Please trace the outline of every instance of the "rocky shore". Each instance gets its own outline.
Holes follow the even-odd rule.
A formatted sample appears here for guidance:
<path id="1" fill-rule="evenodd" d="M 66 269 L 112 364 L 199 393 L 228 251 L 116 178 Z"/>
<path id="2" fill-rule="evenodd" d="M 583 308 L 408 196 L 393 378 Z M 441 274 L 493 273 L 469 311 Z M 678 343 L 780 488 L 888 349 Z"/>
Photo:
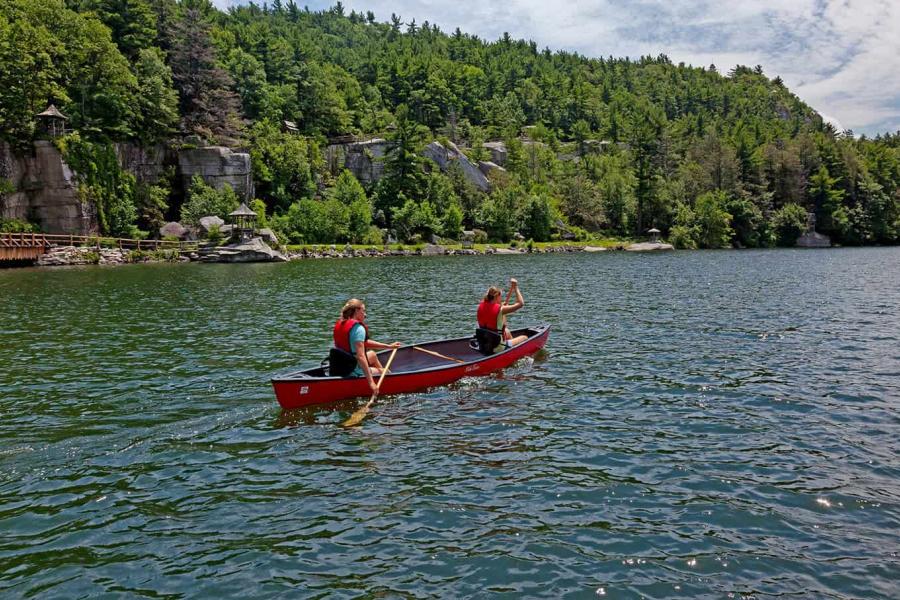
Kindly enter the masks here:
<path id="1" fill-rule="evenodd" d="M 607 247 L 568 245 L 529 248 L 525 247 L 516 248 L 487 246 L 484 250 L 448 248 L 438 245 L 428 245 L 416 249 L 382 248 L 372 247 L 364 249 L 329 245 L 296 251 L 276 252 L 264 244 L 251 243 L 240 247 L 216 247 L 192 251 L 163 250 L 147 252 L 123 249 L 68 246 L 55 246 L 35 262 L 35 266 L 113 265 L 158 262 L 280 262 L 294 260 L 355 258 L 362 257 L 379 258 L 403 256 L 459 256 L 482 255 L 517 255 L 528 254 L 633 251 L 648 251 L 671 250 L 672 245 L 660 243 L 645 243 Z"/>

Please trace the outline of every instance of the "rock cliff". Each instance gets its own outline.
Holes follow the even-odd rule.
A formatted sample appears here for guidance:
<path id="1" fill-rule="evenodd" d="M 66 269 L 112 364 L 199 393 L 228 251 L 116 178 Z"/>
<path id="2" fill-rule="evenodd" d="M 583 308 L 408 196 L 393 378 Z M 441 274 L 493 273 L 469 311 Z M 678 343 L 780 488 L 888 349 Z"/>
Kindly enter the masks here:
<path id="1" fill-rule="evenodd" d="M 14 153 L 8 144 L 0 143 L 0 178 L 7 180 L 14 191 L 0 195 L 0 218 L 27 220 L 37 223 L 45 233 L 90 235 L 98 233 L 96 210 L 91 202 L 82 202 L 76 175 L 66 163 L 57 148 L 50 141 L 35 141 L 29 154 L 21 155 Z M 181 181 L 187 190 L 195 173 L 201 175 L 208 184 L 220 189 L 226 184 L 230 184 L 242 201 L 250 201 L 253 193 L 252 170 L 249 154 L 236 152 L 224 147 L 209 147 L 175 151 L 162 145 L 145 148 L 130 144 L 115 144 L 116 156 L 122 168 L 134 174 L 139 182 L 155 183 L 169 164 L 177 164 Z"/>

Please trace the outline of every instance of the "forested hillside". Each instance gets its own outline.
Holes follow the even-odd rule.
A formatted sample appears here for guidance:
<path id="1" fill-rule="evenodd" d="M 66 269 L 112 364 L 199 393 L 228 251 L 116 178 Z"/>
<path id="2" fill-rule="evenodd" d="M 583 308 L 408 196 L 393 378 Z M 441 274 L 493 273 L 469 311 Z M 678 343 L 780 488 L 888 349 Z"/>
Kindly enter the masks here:
<path id="1" fill-rule="evenodd" d="M 817 229 L 842 245 L 900 242 L 900 133 L 867 139 L 836 131 L 761 67 L 736 67 L 727 72 L 672 63 L 665 55 L 637 60 L 588 57 L 541 48 L 534 42 L 504 38 L 491 42 L 460 31 L 444 32 L 430 22 L 407 22 L 399 14 L 382 24 L 371 14 L 347 13 L 340 3 L 328 11 L 314 13 L 282 0 L 220 12 L 203 0 L 0 0 L 0 135 L 15 148 L 26 149 L 35 135 L 35 115 L 52 102 L 67 115 L 75 132 L 59 143 L 86 172 L 96 168 L 113 140 L 176 144 L 217 143 L 248 149 L 252 156 L 258 209 L 267 211 L 266 223 L 292 242 L 380 242 L 386 228 L 407 239 L 433 234 L 456 239 L 463 228 L 481 228 L 493 239 L 507 241 L 516 233 L 539 242 L 555 236 L 640 236 L 654 226 L 680 247 L 750 247 L 792 243 L 805 227 L 807 210 L 817 213 Z M 150 186 L 97 173 L 84 187 L 114 218 L 103 224 L 108 233 L 155 231 L 165 217 L 228 211 L 235 197 L 196 184 L 183 202 L 164 179 Z M 329 138 L 382 136 L 394 142 L 381 180 L 366 190 L 350 173 L 329 173 L 323 153 Z M 503 140 L 509 153 L 505 172 L 495 171 L 488 195 L 475 190 L 459 172 L 442 173 L 419 154 L 422 146 L 434 140 L 456 142 L 472 160 L 490 160 L 484 141 Z M 298 132 L 284 132 L 283 121 L 295 122 Z"/>

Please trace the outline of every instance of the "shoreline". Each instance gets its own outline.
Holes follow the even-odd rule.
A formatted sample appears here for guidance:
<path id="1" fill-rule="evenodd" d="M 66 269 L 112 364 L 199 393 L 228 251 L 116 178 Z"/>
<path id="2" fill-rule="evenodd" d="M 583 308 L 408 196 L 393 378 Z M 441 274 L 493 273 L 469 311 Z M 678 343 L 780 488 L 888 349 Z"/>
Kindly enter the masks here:
<path id="1" fill-rule="evenodd" d="M 436 244 L 413 248 L 399 247 L 392 248 L 382 247 L 355 248 L 349 245 L 339 249 L 337 245 L 304 247 L 299 249 L 289 249 L 282 251 L 287 261 L 328 259 L 412 257 L 417 256 L 467 256 L 512 255 L 567 253 L 631 252 L 654 252 L 674 250 L 670 244 L 643 242 L 632 244 L 620 244 L 605 246 L 586 244 L 565 244 L 525 247 L 512 247 L 508 245 L 486 245 L 482 248 L 447 248 Z M 71 266 L 140 264 L 144 263 L 205 262 L 198 252 L 181 252 L 173 250 L 162 250 L 151 252 L 118 249 L 77 246 L 55 246 L 50 251 L 34 261 L 18 261 L 14 264 L 0 264 L 0 269 L 26 267 L 42 268 Z M 248 262 L 268 262 L 264 261 L 243 261 Z"/>

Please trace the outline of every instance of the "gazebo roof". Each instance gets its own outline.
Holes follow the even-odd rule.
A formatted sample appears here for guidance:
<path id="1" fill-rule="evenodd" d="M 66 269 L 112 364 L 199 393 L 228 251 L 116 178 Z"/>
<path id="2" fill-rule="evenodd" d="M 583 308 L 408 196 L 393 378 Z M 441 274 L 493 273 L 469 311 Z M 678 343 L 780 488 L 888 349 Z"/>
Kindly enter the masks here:
<path id="1" fill-rule="evenodd" d="M 256 218 L 259 216 L 255 212 L 248 208 L 245 203 L 242 202 L 238 208 L 234 211 L 229 214 L 229 216 L 234 217 L 251 217 Z"/>
<path id="2" fill-rule="evenodd" d="M 657 228 L 652 228 L 648 230 L 648 233 L 660 233 L 660 230 L 656 229 Z"/>
<path id="3" fill-rule="evenodd" d="M 47 117 L 58 118 L 68 120 L 68 118 L 63 114 L 51 103 L 44 111 L 36 115 L 38 117 Z"/>

